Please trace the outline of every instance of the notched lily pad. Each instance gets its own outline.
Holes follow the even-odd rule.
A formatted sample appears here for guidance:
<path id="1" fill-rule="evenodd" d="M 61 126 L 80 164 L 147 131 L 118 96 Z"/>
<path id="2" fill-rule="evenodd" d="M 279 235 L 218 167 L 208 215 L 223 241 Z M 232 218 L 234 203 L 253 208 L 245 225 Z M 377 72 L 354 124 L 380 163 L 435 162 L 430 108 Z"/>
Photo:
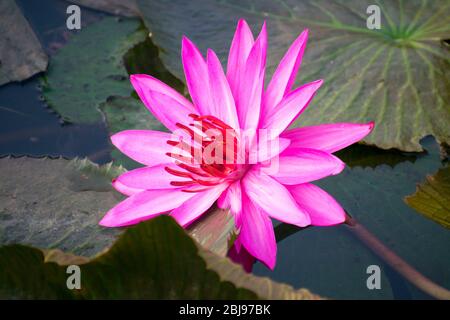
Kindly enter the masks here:
<path id="1" fill-rule="evenodd" d="M 450 31 L 450 6 L 446 0 L 430 1 L 421 0 L 401 1 L 344 0 L 270 1 L 197 0 L 186 3 L 181 0 L 150 1 L 137 0 L 147 26 L 154 33 L 153 42 L 162 48 L 161 58 L 169 70 L 180 79 L 184 79 L 181 66 L 180 49 L 182 35 L 188 35 L 205 53 L 207 48 L 213 48 L 225 60 L 237 20 L 243 17 L 249 22 L 254 32 L 259 29 L 263 21 L 267 21 L 269 34 L 268 75 L 270 76 L 290 44 L 304 28 L 310 28 L 310 39 L 298 78 L 303 83 L 322 78 L 325 82 L 308 109 L 294 125 L 307 125 L 332 122 L 359 122 L 376 121 L 375 129 L 363 142 L 385 149 L 395 148 L 405 151 L 423 151 L 419 141 L 423 136 L 432 135 L 441 143 L 450 143 L 450 54 L 440 40 L 447 39 Z M 368 6 L 374 4 L 381 8 L 381 30 L 369 30 L 366 26 Z"/>
<path id="2" fill-rule="evenodd" d="M 0 42 L 0 86 L 12 81 L 22 81 L 38 73 L 46 70 L 48 62 L 48 58 L 32 29 L 16 4 L 14 0 L 6 0 L 0 2 L 0 32 L 2 40 Z"/>
<path id="3" fill-rule="evenodd" d="M 69 43 L 62 48 L 54 55 L 47 74 L 43 81 L 43 91 L 44 97 L 50 106 L 62 116 L 63 120 L 68 122 L 87 123 L 94 123 L 104 120 L 98 108 L 100 104 L 106 100 L 110 95 L 128 96 L 133 92 L 123 60 L 124 54 L 134 45 L 143 41 L 147 36 L 147 32 L 140 28 L 140 22 L 136 19 L 124 19 L 119 22 L 113 17 L 105 17 L 104 19 L 81 30 L 77 35 L 73 36 Z"/>
<path id="4" fill-rule="evenodd" d="M 321 298 L 305 289 L 295 290 L 290 286 L 245 273 L 241 267 L 232 263 L 229 259 L 220 257 L 199 247 L 195 243 L 171 217 L 162 216 L 128 229 L 108 251 L 89 261 L 79 261 L 81 270 L 81 290 L 68 290 L 66 284 L 65 265 L 76 261 L 73 256 L 66 256 L 62 253 L 43 252 L 38 249 L 17 245 L 0 247 L 0 298 L 36 298 L 47 299 L 51 298 L 80 299 L 233 299 L 317 299 Z"/>
<path id="5" fill-rule="evenodd" d="M 426 217 L 449 229 L 450 229 L 450 168 L 448 165 L 447 167 L 440 169 L 436 174 L 427 176 L 425 181 L 417 186 L 417 189 L 415 193 L 409 196 L 405 197 L 405 202 L 410 206 Z"/>

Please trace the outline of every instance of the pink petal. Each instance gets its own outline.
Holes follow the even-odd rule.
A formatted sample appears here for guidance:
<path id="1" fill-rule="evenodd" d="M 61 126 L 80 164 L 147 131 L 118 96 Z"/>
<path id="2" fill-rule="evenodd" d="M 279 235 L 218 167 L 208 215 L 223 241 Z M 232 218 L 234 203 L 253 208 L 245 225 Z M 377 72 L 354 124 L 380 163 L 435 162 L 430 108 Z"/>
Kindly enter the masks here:
<path id="1" fill-rule="evenodd" d="M 175 125 L 177 122 L 184 123 L 190 122 L 192 120 L 187 116 L 191 113 L 197 113 L 197 111 L 193 105 L 185 98 L 180 94 L 162 82 L 148 75 L 142 74 L 136 74 L 130 76 L 131 83 L 144 104 L 158 120 L 166 126 L 169 130 L 174 131 L 178 129 Z"/>
<path id="2" fill-rule="evenodd" d="M 163 189 L 161 190 L 147 190 L 131 196 L 114 207 L 115 208 L 110 209 L 100 222 L 100 225 L 108 227 L 116 227 L 125 226 L 137 223 L 141 221 L 146 220 L 171 210 L 179 206 L 187 200 L 195 195 L 192 193 L 184 192 L 180 189 Z"/>
<path id="3" fill-rule="evenodd" d="M 231 45 L 228 58 L 227 71 L 227 79 L 234 97 L 238 99 L 238 91 L 240 79 L 242 75 L 245 68 L 245 63 L 252 47 L 254 42 L 253 36 L 251 31 L 248 25 L 245 20 L 241 19 L 238 23 Z"/>
<path id="4" fill-rule="evenodd" d="M 306 28 L 292 44 L 288 50 L 274 73 L 265 93 L 263 102 L 264 106 L 263 110 L 267 113 L 272 111 L 282 99 L 285 96 L 289 93 L 295 81 L 295 78 L 301 63 L 308 37 L 308 31 Z"/>
<path id="5" fill-rule="evenodd" d="M 230 185 L 226 191 L 222 193 L 218 200 L 218 204 L 219 208 L 225 209 L 229 209 L 234 214 L 235 220 L 235 224 L 239 229 L 240 225 L 240 218 L 242 206 L 242 194 L 240 182 L 241 181 L 237 180 Z"/>
<path id="6" fill-rule="evenodd" d="M 132 170 L 124 173 L 117 178 L 115 182 L 130 188 L 137 190 L 163 189 L 178 188 L 170 184 L 171 181 L 179 181 L 184 179 L 176 177 L 165 170 L 166 166 L 176 170 L 179 169 L 175 164 L 167 164 L 163 164 L 151 167 L 144 167 Z"/>
<path id="7" fill-rule="evenodd" d="M 183 36 L 182 43 L 182 61 L 188 89 L 192 100 L 201 115 L 214 115 L 214 110 L 211 105 L 208 81 L 208 67 L 202 55 L 196 46 L 187 38 Z"/>
<path id="8" fill-rule="evenodd" d="M 262 93 L 264 85 L 265 55 L 266 57 L 267 35 L 265 29 L 265 25 L 263 25 L 263 29 L 253 46 L 250 52 L 246 62 L 239 89 L 238 99 L 235 99 L 241 129 L 252 130 L 256 130 L 258 126 Z"/>
<path id="9" fill-rule="evenodd" d="M 374 126 L 374 122 L 370 122 L 365 124 L 349 123 L 324 124 L 315 126 L 303 127 L 289 130 L 281 134 L 282 136 L 291 140 L 290 148 L 308 148 L 320 150 L 330 153 L 333 153 L 361 140 L 370 133 Z"/>
<path id="10" fill-rule="evenodd" d="M 321 79 L 302 86 L 285 96 L 276 107 L 266 114 L 262 115 L 260 127 L 268 130 L 271 137 L 274 138 L 281 134 L 298 116 L 308 105 L 323 82 Z"/>
<path id="11" fill-rule="evenodd" d="M 228 252 L 228 257 L 234 262 L 241 265 L 248 274 L 252 271 L 253 266 L 255 262 L 255 258 L 240 244 L 239 238 L 238 237 L 235 241 L 235 242 Z"/>
<path id="12" fill-rule="evenodd" d="M 271 216 L 271 217 L 281 221 L 303 227 L 310 224 L 309 216 L 299 207 L 290 193 L 284 186 L 264 173 L 257 170 L 250 170 L 242 180 L 243 187 L 245 192 L 252 201 L 265 212 Z M 244 213 L 243 211 L 241 220 L 243 218 Z M 243 203 L 243 208 L 245 207 L 245 203 Z"/>
<path id="13" fill-rule="evenodd" d="M 328 153 L 318 150 L 297 148 L 299 149 L 292 149 L 288 147 L 281 155 L 278 160 L 278 170 L 274 172 L 273 168 L 269 174 L 268 170 L 264 167 L 261 168 L 262 171 L 267 173 L 281 183 L 289 185 L 299 184 L 316 180 L 332 175 L 339 174 L 344 169 L 345 165 L 340 159 Z"/>
<path id="14" fill-rule="evenodd" d="M 264 135 L 259 137 L 258 143 L 256 151 L 251 151 L 257 153 L 257 161 L 262 162 L 266 161 L 278 155 L 288 148 L 290 144 L 290 140 L 288 139 L 277 137 L 275 139 L 267 140 L 269 139 L 268 135 Z"/>
<path id="15" fill-rule="evenodd" d="M 264 21 L 260 32 L 256 40 L 256 41 L 260 40 L 261 41 L 262 53 L 262 62 L 264 66 L 266 65 L 267 49 L 268 45 L 267 34 L 266 21 Z"/>
<path id="16" fill-rule="evenodd" d="M 173 149 L 166 142 L 172 138 L 172 134 L 158 131 L 146 130 L 126 130 L 115 134 L 111 138 L 112 143 L 123 153 L 132 159 L 145 165 L 150 166 L 167 163 L 172 159 L 165 154 Z"/>
<path id="17" fill-rule="evenodd" d="M 242 224 L 239 235 L 239 240 L 247 251 L 253 256 L 264 263 L 269 268 L 273 270 L 276 263 L 276 255 L 277 249 L 273 226 L 271 221 L 268 215 L 258 208 L 244 195 L 243 200 Z"/>
<path id="18" fill-rule="evenodd" d="M 339 224 L 344 222 L 346 218 L 345 212 L 332 196 L 320 188 L 312 184 L 300 184 L 298 185 L 288 186 L 288 189 L 297 202 L 303 209 L 307 211 L 311 219 L 311 224 L 318 226 L 326 226 Z"/>
<path id="19" fill-rule="evenodd" d="M 115 190 L 125 195 L 130 196 L 141 192 L 145 190 L 143 189 L 133 188 L 123 184 L 116 180 L 113 180 L 112 182 L 112 186 L 113 186 Z"/>
<path id="20" fill-rule="evenodd" d="M 211 109 L 215 109 L 212 114 L 235 129 L 239 129 L 239 122 L 237 116 L 235 102 L 220 62 L 214 51 L 209 49 L 207 55 L 207 61 L 209 76 L 209 81 L 211 96 L 211 100 L 212 104 Z"/>
<path id="21" fill-rule="evenodd" d="M 194 193 L 194 196 L 180 206 L 173 210 L 170 215 L 183 227 L 187 226 L 209 209 L 219 197 L 222 193 L 229 185 L 224 183 L 198 193 Z"/>

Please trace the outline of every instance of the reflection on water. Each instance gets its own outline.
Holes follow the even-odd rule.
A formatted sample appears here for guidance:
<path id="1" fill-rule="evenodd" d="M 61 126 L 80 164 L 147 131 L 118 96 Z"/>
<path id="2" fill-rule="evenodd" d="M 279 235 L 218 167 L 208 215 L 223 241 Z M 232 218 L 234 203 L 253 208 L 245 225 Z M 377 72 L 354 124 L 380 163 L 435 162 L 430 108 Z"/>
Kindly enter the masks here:
<path id="1" fill-rule="evenodd" d="M 95 162 L 102 163 L 110 161 L 108 135 L 106 127 L 103 123 L 91 125 L 67 124 L 62 125 L 59 116 L 51 111 L 42 100 L 39 85 L 38 75 L 22 83 L 13 83 L 0 87 L 0 156 L 10 155 L 53 156 L 62 156 L 70 158 L 77 157 L 88 157 Z M 67 41 L 74 31 L 69 32 L 66 27 L 66 9 L 68 4 L 63 1 L 52 0 L 32 1 L 19 0 L 17 3 L 38 37 L 46 52 L 50 55 Z M 103 14 L 87 9 L 83 9 L 82 24 L 85 26 L 101 18 Z"/>
<path id="2" fill-rule="evenodd" d="M 3 155 L 62 156 L 70 158 L 77 157 L 87 157 L 99 163 L 104 163 L 110 161 L 108 135 L 105 125 L 102 123 L 91 125 L 67 124 L 62 125 L 58 115 L 52 112 L 39 97 L 41 92 L 37 88 L 38 79 L 36 77 L 21 84 L 15 83 L 0 87 L 0 156 Z"/>

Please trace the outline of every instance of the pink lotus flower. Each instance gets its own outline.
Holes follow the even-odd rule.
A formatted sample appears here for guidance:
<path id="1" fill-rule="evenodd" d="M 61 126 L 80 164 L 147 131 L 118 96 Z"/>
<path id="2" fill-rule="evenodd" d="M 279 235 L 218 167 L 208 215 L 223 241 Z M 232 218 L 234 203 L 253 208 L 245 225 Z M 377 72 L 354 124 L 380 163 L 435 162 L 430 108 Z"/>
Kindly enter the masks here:
<path id="1" fill-rule="evenodd" d="M 342 172 L 346 164 L 331 154 L 364 138 L 373 129 L 373 123 L 361 124 L 344 123 L 320 125 L 287 130 L 288 126 L 301 114 L 322 84 L 322 80 L 311 82 L 293 90 L 294 81 L 301 62 L 308 35 L 307 29 L 295 40 L 281 61 L 268 85 L 264 90 L 267 37 L 265 23 L 256 41 L 245 20 L 240 20 L 230 48 L 226 76 L 214 51 L 208 49 L 206 61 L 194 44 L 187 38 L 182 39 L 182 62 L 192 103 L 167 85 L 148 75 L 131 75 L 131 81 L 142 102 L 172 133 L 147 130 L 126 130 L 111 136 L 113 144 L 123 153 L 146 166 L 122 174 L 112 183 L 116 189 L 129 197 L 110 210 L 100 222 L 102 226 L 115 227 L 130 225 L 163 214 L 170 214 L 181 226 L 187 226 L 198 218 L 217 201 L 218 207 L 229 208 L 239 233 L 235 248 L 237 254 L 242 246 L 253 256 L 273 270 L 276 262 L 276 243 L 271 218 L 302 227 L 309 225 L 326 226 L 342 223 L 345 219 L 344 210 L 330 195 L 309 182 Z M 212 152 L 205 156 L 207 150 L 218 141 L 220 135 L 225 138 L 218 144 L 226 149 L 226 156 Z M 257 161 L 248 161 L 256 153 Z M 213 136 L 207 130 L 219 132 Z M 275 141 L 274 148 L 267 147 Z"/>

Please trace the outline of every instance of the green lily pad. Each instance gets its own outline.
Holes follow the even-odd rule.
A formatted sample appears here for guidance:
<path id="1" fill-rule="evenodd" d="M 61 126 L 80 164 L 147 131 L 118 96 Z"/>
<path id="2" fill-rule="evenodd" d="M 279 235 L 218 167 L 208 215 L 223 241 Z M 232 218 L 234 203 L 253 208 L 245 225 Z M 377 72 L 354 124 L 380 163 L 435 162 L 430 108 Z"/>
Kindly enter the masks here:
<path id="1" fill-rule="evenodd" d="M 162 216 L 128 229 L 108 251 L 89 261 L 76 259 L 72 256 L 67 257 L 60 252 L 43 252 L 38 249 L 17 245 L 0 247 L 0 298 L 33 298 L 50 299 L 59 298 L 72 299 L 76 298 L 91 299 L 252 299 L 260 298 L 275 299 L 318 299 L 319 297 L 304 289 L 296 290 L 287 285 L 276 283 L 271 280 L 250 275 L 226 258 L 219 257 L 198 247 L 195 243 L 171 217 Z M 72 291 L 66 287 L 66 265 L 75 262 L 80 263 L 81 273 L 81 289 Z"/>
<path id="2" fill-rule="evenodd" d="M 119 21 L 113 17 L 105 17 L 104 19 L 83 29 L 52 57 L 52 61 L 47 74 L 43 81 L 44 85 L 43 94 L 49 105 L 67 122 L 90 123 L 101 122 L 103 118 L 98 106 L 111 95 L 128 96 L 133 92 L 123 60 L 124 54 L 135 45 L 143 41 L 148 35 L 145 29 L 140 28 L 140 22 L 136 19 L 123 19 Z"/>
<path id="3" fill-rule="evenodd" d="M 16 4 L 14 0 L 5 0 L 0 3 L 0 33 L 2 36 L 2 40 L 0 43 L 0 86 L 12 81 L 22 81 L 38 73 L 46 70 L 48 62 L 48 58 L 32 29 Z"/>
<path id="4" fill-rule="evenodd" d="M 450 4 L 444 0 L 431 1 L 419 0 L 404 1 L 308 0 L 258 1 L 206 0 L 186 1 L 176 0 L 154 1 L 138 0 L 138 5 L 148 28 L 153 31 L 153 42 L 162 48 L 161 58 L 169 70 L 180 79 L 184 79 L 181 66 L 180 49 L 182 35 L 188 35 L 205 53 L 207 48 L 214 48 L 223 61 L 226 57 L 238 18 L 246 18 L 255 34 L 263 21 L 267 20 L 269 36 L 268 71 L 269 77 L 290 44 L 304 28 L 310 28 L 310 38 L 298 79 L 302 83 L 322 78 L 326 81 L 310 106 L 295 125 L 306 125 L 331 122 L 357 122 L 376 121 L 375 129 L 363 142 L 385 149 L 395 148 L 405 151 L 423 151 L 419 141 L 423 137 L 431 134 L 441 143 L 450 143 L 450 55 L 442 40 L 447 39 L 450 31 Z M 369 30 L 366 26 L 367 16 L 366 11 L 369 5 L 378 5 L 381 9 L 381 30 Z"/>
<path id="5" fill-rule="evenodd" d="M 55 248 L 72 252 L 79 255 L 91 256 L 96 254 L 112 244 L 121 230 L 103 228 L 97 224 L 108 209 L 112 207 L 124 197 L 113 190 L 110 183 L 112 178 L 124 170 L 110 165 L 99 166 L 85 160 L 79 160 L 71 161 L 63 159 L 52 159 L 46 158 L 38 159 L 23 157 L 21 158 L 0 158 L 0 222 L 0 244 L 20 243 L 48 249 Z"/>
<path id="6" fill-rule="evenodd" d="M 21 158 L 0 158 L 0 178 L 4 181 L 0 186 L 0 244 L 25 244 L 47 249 L 59 249 L 80 255 L 92 256 L 110 246 L 123 229 L 102 227 L 97 224 L 107 211 L 125 198 L 111 187 L 111 181 L 127 170 L 111 163 L 100 166 L 85 159 L 76 159 L 72 160 L 44 158 L 40 159 L 23 157 Z M 228 250 L 228 242 L 234 227 L 232 216 L 226 211 L 213 207 L 188 229 L 188 233 L 204 247 L 224 257 Z"/>
<path id="7" fill-rule="evenodd" d="M 405 197 L 406 203 L 420 213 L 450 230 L 450 167 L 441 168 L 435 175 L 428 175 L 425 182 L 417 186 L 416 192 L 412 195 Z"/>

